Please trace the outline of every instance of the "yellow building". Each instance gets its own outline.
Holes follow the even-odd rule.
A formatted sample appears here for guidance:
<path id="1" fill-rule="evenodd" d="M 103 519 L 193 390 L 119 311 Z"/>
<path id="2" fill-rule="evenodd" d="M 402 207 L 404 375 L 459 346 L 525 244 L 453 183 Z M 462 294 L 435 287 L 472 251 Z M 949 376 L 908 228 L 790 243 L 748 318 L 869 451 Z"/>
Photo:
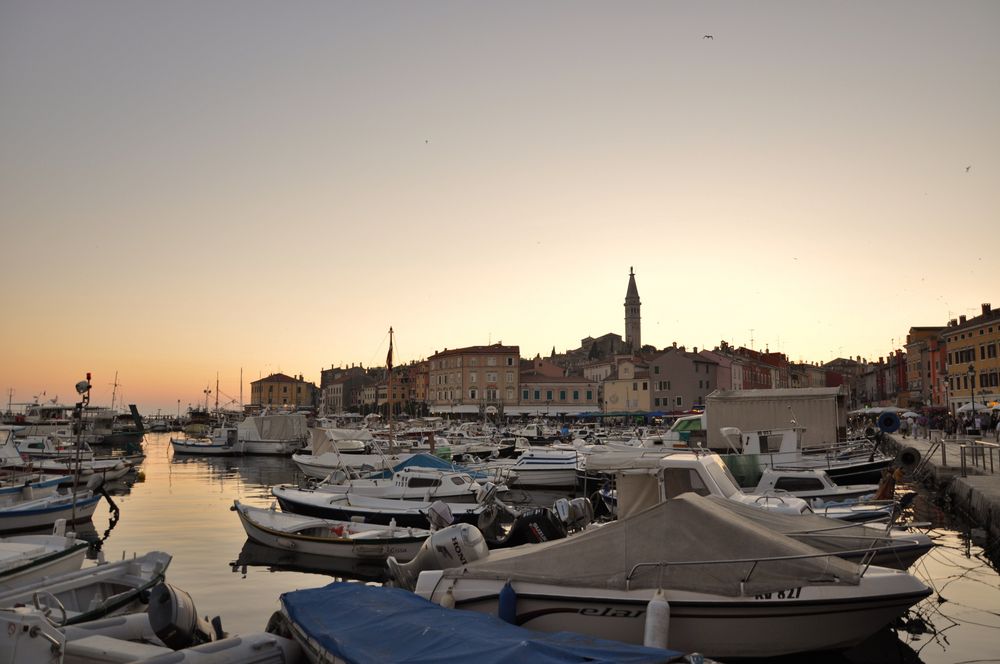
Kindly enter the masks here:
<path id="1" fill-rule="evenodd" d="M 947 358 L 947 369 L 948 405 L 953 411 L 968 405 L 973 398 L 978 406 L 990 407 L 1000 401 L 1000 330 L 1000 310 L 993 312 L 990 304 L 984 303 L 981 315 L 968 319 L 964 316 L 950 322 L 941 335 L 946 344 Z"/>
<path id="2" fill-rule="evenodd" d="M 281 373 L 275 373 L 251 383 L 251 404 L 256 406 L 278 408 L 293 410 L 297 408 L 315 407 L 317 403 L 318 389 L 316 385 L 305 381 L 301 375 L 297 377 L 291 377 Z"/>

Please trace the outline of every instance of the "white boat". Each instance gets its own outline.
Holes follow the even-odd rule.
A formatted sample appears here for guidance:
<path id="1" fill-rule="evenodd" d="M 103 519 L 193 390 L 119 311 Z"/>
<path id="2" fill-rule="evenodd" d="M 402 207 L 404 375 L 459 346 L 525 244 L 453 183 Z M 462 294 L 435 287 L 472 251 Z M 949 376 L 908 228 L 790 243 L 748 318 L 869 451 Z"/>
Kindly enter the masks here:
<path id="1" fill-rule="evenodd" d="M 865 439 L 844 442 L 832 448 L 802 449 L 801 442 L 803 427 L 743 432 L 735 427 L 721 427 L 720 432 L 733 453 L 754 457 L 761 468 L 771 468 L 789 470 L 823 469 L 836 484 L 877 483 L 881 477 L 881 471 L 891 465 L 894 459 L 877 451 L 872 441 Z"/>
<path id="2" fill-rule="evenodd" d="M 239 442 L 237 427 L 220 427 L 213 430 L 212 436 L 203 438 L 193 437 L 177 438 L 171 437 L 170 442 L 174 454 L 212 456 L 225 456 L 241 454 L 244 446 Z"/>
<path id="3" fill-rule="evenodd" d="M 54 494 L 39 498 L 23 500 L 13 504 L 0 507 L 0 532 L 7 533 L 28 530 L 34 530 L 51 526 L 59 519 L 64 519 L 68 523 L 78 523 L 90 520 L 101 497 L 88 490 L 66 495 Z"/>
<path id="4" fill-rule="evenodd" d="M 771 492 L 784 492 L 795 496 L 813 504 L 820 504 L 872 498 L 878 489 L 878 484 L 842 485 L 835 484 L 824 469 L 792 470 L 765 468 L 756 487 L 746 493 L 759 494 Z"/>
<path id="5" fill-rule="evenodd" d="M 0 608 L 31 605 L 49 610 L 53 619 L 60 625 L 71 625 L 107 616 L 130 612 L 144 607 L 143 598 L 150 589 L 162 580 L 171 559 L 169 554 L 156 551 L 135 558 L 109 563 L 101 563 L 95 566 L 40 580 L 0 593 Z"/>
<path id="6" fill-rule="evenodd" d="M 574 449 L 535 446 L 525 448 L 516 459 L 496 459 L 479 464 L 466 464 L 471 470 L 500 470 L 511 473 L 510 486 L 527 487 L 576 487 L 583 457 Z"/>
<path id="7" fill-rule="evenodd" d="M 479 500 L 482 488 L 469 473 L 449 470 L 416 466 L 407 466 L 392 473 L 390 477 L 382 479 L 369 479 L 349 477 L 343 470 L 335 471 L 322 483 L 315 486 L 313 490 L 318 493 L 341 494 L 348 494 L 396 500 L 416 500 L 428 502 L 439 500 L 452 503 L 475 502 Z M 507 487 L 497 486 L 497 492 L 505 491 Z"/>
<path id="8" fill-rule="evenodd" d="M 0 592 L 13 589 L 43 577 L 50 577 L 80 569 L 89 545 L 86 541 L 77 539 L 72 535 L 51 535 L 20 535 L 0 538 Z"/>
<path id="9" fill-rule="evenodd" d="M 244 454 L 280 455 L 289 456 L 305 447 L 309 436 L 305 415 L 298 413 L 284 415 L 264 415 L 248 417 L 237 425 L 238 439 Z"/>
<path id="10" fill-rule="evenodd" d="M 383 561 L 390 555 L 404 561 L 412 559 L 431 532 L 427 529 L 409 528 L 324 519 L 277 511 L 274 507 L 268 508 L 257 508 L 234 501 L 234 507 L 247 534 L 250 539 L 273 548 L 329 557 L 378 561 Z"/>
<path id="11" fill-rule="evenodd" d="M 94 453 L 87 442 L 81 441 L 79 452 L 75 443 L 52 434 L 45 435 L 27 436 L 16 440 L 16 448 L 21 455 L 30 459 L 75 459 L 79 457 L 82 461 L 93 461 Z"/>
<path id="12" fill-rule="evenodd" d="M 283 511 L 316 517 L 341 521 L 361 520 L 365 523 L 388 525 L 393 522 L 400 527 L 430 528 L 428 516 L 433 503 L 421 501 L 381 499 L 351 494 L 333 494 L 283 485 L 272 488 L 272 494 L 278 501 Z M 447 506 L 448 512 L 456 521 L 481 525 L 494 522 L 504 506 L 490 497 L 480 503 L 435 503 Z"/>
<path id="13" fill-rule="evenodd" d="M 437 603 L 454 601 L 455 608 L 510 615 L 515 624 L 541 631 L 571 631 L 633 643 L 643 643 L 651 601 L 659 588 L 669 607 L 669 628 L 649 623 L 655 637 L 669 648 L 716 657 L 762 657 L 852 647 L 894 620 L 932 591 L 906 572 L 873 566 L 864 568 L 752 523 L 744 522 L 723 508 L 690 493 L 616 522 L 565 539 L 492 552 L 474 541 L 462 546 L 460 553 L 469 563 L 448 569 L 419 571 L 414 592 Z"/>

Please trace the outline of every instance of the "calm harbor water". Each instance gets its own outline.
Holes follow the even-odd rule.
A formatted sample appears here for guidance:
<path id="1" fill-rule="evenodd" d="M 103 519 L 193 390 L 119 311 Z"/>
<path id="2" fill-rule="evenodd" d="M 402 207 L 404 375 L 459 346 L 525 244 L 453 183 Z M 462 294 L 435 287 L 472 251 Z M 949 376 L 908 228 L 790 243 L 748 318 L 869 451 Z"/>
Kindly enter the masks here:
<path id="1" fill-rule="evenodd" d="M 297 481 L 296 469 L 290 459 L 274 457 L 172 457 L 168 434 L 147 434 L 142 476 L 133 485 L 116 488 L 113 499 L 119 509 L 117 515 L 103 501 L 95 515 L 88 537 L 106 536 L 101 549 L 108 560 L 159 549 L 174 555 L 166 580 L 191 594 L 201 615 L 221 616 L 224 628 L 231 633 L 262 632 L 282 592 L 325 585 L 336 578 L 369 578 L 379 570 L 328 568 L 328 574 L 301 571 L 317 563 L 249 544 L 237 517 L 229 508 L 235 499 L 261 507 L 271 504 L 270 486 Z M 931 534 L 939 545 L 910 570 L 936 591 L 893 629 L 886 629 L 861 647 L 848 652 L 809 656 L 812 662 L 906 662 L 947 663 L 1000 661 L 1000 575 L 983 548 L 983 536 L 935 507 L 932 497 L 924 493 L 914 504 L 914 519 L 933 523 Z M 800 656 L 786 661 L 802 661 Z"/>

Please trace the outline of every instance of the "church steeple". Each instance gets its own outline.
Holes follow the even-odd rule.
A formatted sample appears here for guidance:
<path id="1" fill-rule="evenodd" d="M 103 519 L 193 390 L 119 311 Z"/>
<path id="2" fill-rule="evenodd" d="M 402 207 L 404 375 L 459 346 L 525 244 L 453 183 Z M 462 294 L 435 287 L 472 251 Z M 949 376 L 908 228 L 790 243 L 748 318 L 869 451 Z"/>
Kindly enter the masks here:
<path id="1" fill-rule="evenodd" d="M 630 267 L 629 281 L 624 305 L 625 307 L 625 342 L 634 353 L 641 349 L 641 321 L 640 310 L 641 304 L 635 280 L 635 275 L 632 267 Z"/>

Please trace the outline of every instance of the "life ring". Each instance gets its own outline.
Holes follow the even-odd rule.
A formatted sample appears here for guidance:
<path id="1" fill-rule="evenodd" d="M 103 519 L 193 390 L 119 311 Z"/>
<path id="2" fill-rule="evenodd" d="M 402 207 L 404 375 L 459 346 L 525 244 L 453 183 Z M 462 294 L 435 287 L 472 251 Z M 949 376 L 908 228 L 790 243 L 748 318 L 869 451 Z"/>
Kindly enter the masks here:
<path id="1" fill-rule="evenodd" d="M 910 470 L 919 464 L 921 457 L 920 451 L 913 447 L 907 447 L 900 451 L 896 459 L 897 465 L 906 470 Z"/>
<path id="2" fill-rule="evenodd" d="M 876 423 L 880 431 L 887 433 L 894 433 L 900 428 L 900 419 L 897 414 L 890 412 L 886 412 L 879 415 Z"/>

